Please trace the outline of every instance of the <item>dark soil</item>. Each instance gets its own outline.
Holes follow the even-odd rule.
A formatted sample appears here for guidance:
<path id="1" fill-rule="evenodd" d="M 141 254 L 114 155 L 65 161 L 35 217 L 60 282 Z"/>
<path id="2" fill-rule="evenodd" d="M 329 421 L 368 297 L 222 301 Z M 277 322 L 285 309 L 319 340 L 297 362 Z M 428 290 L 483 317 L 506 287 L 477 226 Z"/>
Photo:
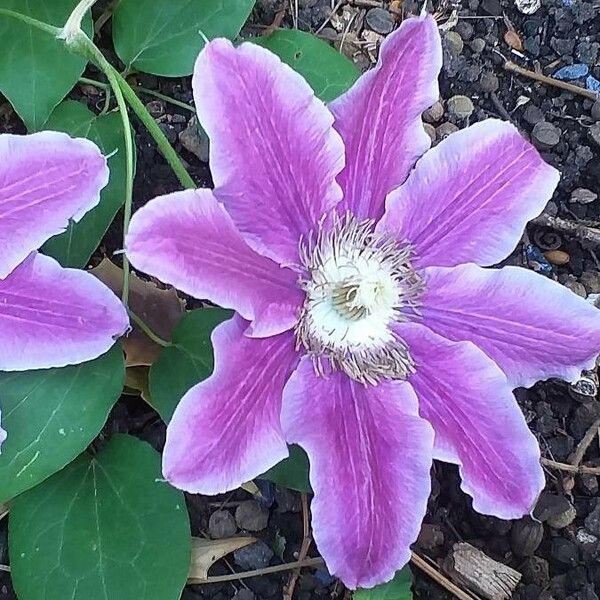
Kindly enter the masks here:
<path id="1" fill-rule="evenodd" d="M 491 116 L 512 120 L 538 146 L 547 161 L 562 170 L 561 184 L 545 212 L 551 217 L 559 216 L 585 227 L 600 221 L 600 164 L 600 102 L 508 73 L 503 67 L 505 59 L 548 75 L 569 64 L 586 64 L 591 75 L 600 81 L 600 1 L 542 0 L 542 6 L 532 15 L 521 14 L 511 0 L 463 0 L 462 4 L 433 6 L 448 28 L 444 35 L 444 66 L 441 79 L 441 104 L 426 114 L 428 130 L 436 141 L 456 129 Z M 523 577 L 515 592 L 515 598 L 596 600 L 600 594 L 600 500 L 597 475 L 571 474 L 548 468 L 547 487 L 534 514 L 540 522 L 525 519 L 508 522 L 477 514 L 460 488 L 457 468 L 436 462 L 432 471 L 433 489 L 425 522 L 415 549 L 441 566 L 457 541 L 467 541 L 495 559 L 516 569 Z M 193 534 L 220 537 L 250 533 L 262 541 L 213 566 L 211 576 L 296 560 L 303 539 L 300 495 L 264 482 L 260 503 L 242 490 L 217 498 L 188 496 Z M 398 6 L 407 12 L 419 12 L 421 5 L 411 2 L 299 0 L 297 15 L 292 0 L 259 0 L 245 34 L 258 35 L 285 9 L 282 25 L 316 32 L 339 47 L 365 69 L 373 63 L 378 42 L 398 23 Z M 596 389 L 577 389 L 560 382 L 548 382 L 515 391 L 528 421 L 539 440 L 545 458 L 566 464 L 590 427 L 600 418 L 600 405 Z M 579 241 L 583 237 L 531 224 L 520 248 L 507 262 L 540 271 L 583 296 L 600 293 L 600 268 L 597 244 Z M 180 139 L 193 113 L 148 96 L 143 98 L 188 165 L 199 186 L 211 186 L 209 169 L 189 148 L 205 158 L 205 147 L 197 140 L 182 146 Z M 180 187 L 144 129 L 136 126 L 138 157 L 135 196 L 136 209 L 154 196 Z M 224 583 L 190 586 L 183 593 L 185 600 L 281 598 L 289 572 Z M 140 399 L 126 397 L 114 410 L 104 434 L 117 431 L 134 433 L 161 450 L 165 428 Z M 297 581 L 295 597 L 304 600 L 321 597 L 345 598 L 348 592 L 323 569 L 305 570 Z M 191 105 L 190 78 L 164 79 L 142 75 L 129 79 Z M 418 598 L 444 598 L 450 595 L 416 569 L 414 591 Z M 110 254 L 121 247 L 121 232 L 118 217 L 98 252 Z M 3 131 L 24 131 L 7 104 L 0 104 L 0 126 Z M 582 465 L 600 467 L 599 443 L 596 435 L 583 456 Z M 79 87 L 72 95 L 94 107 L 101 104 L 100 91 Z M 8 562 L 6 520 L 0 521 L 0 564 Z M 0 573 L 0 599 L 14 598 L 8 573 Z M 113 62 L 108 24 L 102 32 L 100 43 Z M 341 6 L 329 22 L 332 4 Z M 516 54 L 504 39 L 522 49 Z M 572 82 L 585 87 L 585 78 Z M 313 544 L 308 556 L 318 555 Z M 88 76 L 101 78 L 92 68 Z M 515 31 L 505 38 L 507 27 Z"/>

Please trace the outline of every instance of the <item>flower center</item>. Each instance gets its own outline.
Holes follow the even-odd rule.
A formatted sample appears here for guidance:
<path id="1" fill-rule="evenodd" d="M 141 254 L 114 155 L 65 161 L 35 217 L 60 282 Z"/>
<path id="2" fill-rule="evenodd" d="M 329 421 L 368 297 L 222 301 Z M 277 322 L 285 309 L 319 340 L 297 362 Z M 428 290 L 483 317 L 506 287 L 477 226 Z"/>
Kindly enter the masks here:
<path id="1" fill-rule="evenodd" d="M 313 357 L 316 372 L 323 375 L 335 368 L 341 370 L 353 379 L 366 384 L 375 384 L 384 379 L 404 379 L 413 369 L 413 364 L 406 347 L 394 332 L 393 324 L 404 319 L 407 311 L 415 307 L 422 285 L 410 262 L 411 249 L 390 238 L 374 233 L 374 221 L 359 221 L 349 214 L 343 217 L 335 217 L 331 227 L 319 226 L 312 236 L 300 243 L 300 255 L 306 275 L 299 281 L 306 294 L 301 318 L 296 328 L 297 343 Z"/>

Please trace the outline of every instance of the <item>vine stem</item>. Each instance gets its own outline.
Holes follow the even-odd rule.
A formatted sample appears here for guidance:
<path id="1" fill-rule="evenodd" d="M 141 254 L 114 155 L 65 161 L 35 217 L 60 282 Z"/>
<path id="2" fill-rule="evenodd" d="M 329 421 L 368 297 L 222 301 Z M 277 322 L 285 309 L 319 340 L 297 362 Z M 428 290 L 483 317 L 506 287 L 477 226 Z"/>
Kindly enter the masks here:
<path id="1" fill-rule="evenodd" d="M 61 29 L 48 24 L 31 17 L 8 9 L 0 8 L 0 15 L 4 15 L 21 21 L 29 25 L 46 32 L 56 37 L 60 36 Z"/>
<path id="2" fill-rule="evenodd" d="M 189 189 L 196 189 L 196 184 L 187 171 L 179 157 L 154 119 L 149 113 L 133 89 L 124 78 L 115 69 L 111 67 L 114 75 L 122 91 L 125 98 L 132 109 L 154 139 L 159 149 L 175 174 L 183 187 Z"/>
<path id="3" fill-rule="evenodd" d="M 148 338 L 158 345 L 162 347 L 167 347 L 172 346 L 172 343 L 163 339 L 150 328 L 138 315 L 128 308 L 128 313 L 131 319 Z"/>
<path id="4" fill-rule="evenodd" d="M 133 189 L 133 144 L 132 133 L 127 104 L 116 71 L 90 39 L 80 28 L 76 30 L 68 30 L 64 29 L 61 35 L 69 49 L 84 56 L 93 62 L 106 76 L 114 93 L 124 129 L 126 173 L 123 227 L 123 246 L 125 246 L 125 238 L 127 234 L 132 213 Z M 123 258 L 123 272 L 122 301 L 124 305 L 128 305 L 130 281 L 129 261 L 125 252 Z M 88 5 L 92 0 L 87 0 Z"/>

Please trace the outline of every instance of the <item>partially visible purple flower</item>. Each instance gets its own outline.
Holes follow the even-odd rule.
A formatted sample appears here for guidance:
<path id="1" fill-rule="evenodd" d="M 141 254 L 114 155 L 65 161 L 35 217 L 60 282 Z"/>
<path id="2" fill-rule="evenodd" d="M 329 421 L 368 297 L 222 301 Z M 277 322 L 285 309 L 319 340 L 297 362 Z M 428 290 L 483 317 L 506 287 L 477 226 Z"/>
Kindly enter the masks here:
<path id="1" fill-rule="evenodd" d="M 65 231 L 70 219 L 77 221 L 99 202 L 99 193 L 108 181 L 108 170 L 105 159 L 97 147 L 88 140 L 71 138 L 65 134 L 54 132 L 43 132 L 25 136 L 0 134 L 0 371 L 17 371 L 64 366 L 93 359 L 107 351 L 128 328 L 128 317 L 119 299 L 93 275 L 79 270 L 62 268 L 54 259 L 35 252 L 48 238 Z M 0 444 L 6 435 L 3 429 L 0 433 Z"/>
<path id="2" fill-rule="evenodd" d="M 213 375 L 186 393 L 169 424 L 163 462 L 164 475 L 178 488 L 212 495 L 229 490 L 258 475 L 288 455 L 286 442 L 301 444 L 310 456 L 314 537 L 330 569 L 350 587 L 369 587 L 390 578 L 408 559 L 426 509 L 432 457 L 456 463 L 476 511 L 512 519 L 529 512 L 544 484 L 539 450 L 511 391 L 548 377 L 571 379 L 593 365 L 600 348 L 600 311 L 556 283 L 521 268 L 487 269 L 515 249 L 527 221 L 542 211 L 560 177 L 512 125 L 491 119 L 456 133 L 432 150 L 420 114 L 437 99 L 442 46 L 433 17 L 407 19 L 383 44 L 378 65 L 328 108 L 315 98 L 307 83 L 268 51 L 247 43 L 235 48 L 224 39 L 208 43 L 195 64 L 194 87 L 198 115 L 211 140 L 211 169 L 216 188 L 175 193 L 153 200 L 133 217 L 126 251 L 136 267 L 195 296 L 236 310 L 238 315 L 214 331 L 215 368 Z"/>

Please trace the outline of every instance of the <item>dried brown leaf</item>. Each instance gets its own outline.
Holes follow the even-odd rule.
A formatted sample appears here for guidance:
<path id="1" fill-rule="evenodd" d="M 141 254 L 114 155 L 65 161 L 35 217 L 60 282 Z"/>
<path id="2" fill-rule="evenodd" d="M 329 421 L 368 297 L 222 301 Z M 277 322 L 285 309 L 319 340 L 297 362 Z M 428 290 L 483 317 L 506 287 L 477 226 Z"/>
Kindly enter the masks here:
<path id="1" fill-rule="evenodd" d="M 174 289 L 163 290 L 157 287 L 154 283 L 140 279 L 135 274 L 131 274 L 130 281 L 129 305 L 132 311 L 137 315 L 157 334 L 164 339 L 170 340 L 173 329 L 181 317 L 185 309 L 185 302 L 180 299 Z M 127 367 L 142 366 L 150 366 L 158 357 L 161 348 L 151 340 L 133 324 L 133 329 L 123 342 Z M 94 275 L 118 295 L 122 293 L 123 270 L 105 257 L 99 265 L 90 271 Z"/>
<path id="2" fill-rule="evenodd" d="M 504 37 L 504 41 L 512 48 L 518 51 L 523 51 L 523 43 L 518 33 L 514 30 L 509 30 L 505 31 Z"/>
<path id="3" fill-rule="evenodd" d="M 235 537 L 215 540 L 192 537 L 192 544 L 191 563 L 188 578 L 188 583 L 201 583 L 208 578 L 208 570 L 213 564 L 231 552 L 249 545 L 257 541 L 254 537 Z"/>

